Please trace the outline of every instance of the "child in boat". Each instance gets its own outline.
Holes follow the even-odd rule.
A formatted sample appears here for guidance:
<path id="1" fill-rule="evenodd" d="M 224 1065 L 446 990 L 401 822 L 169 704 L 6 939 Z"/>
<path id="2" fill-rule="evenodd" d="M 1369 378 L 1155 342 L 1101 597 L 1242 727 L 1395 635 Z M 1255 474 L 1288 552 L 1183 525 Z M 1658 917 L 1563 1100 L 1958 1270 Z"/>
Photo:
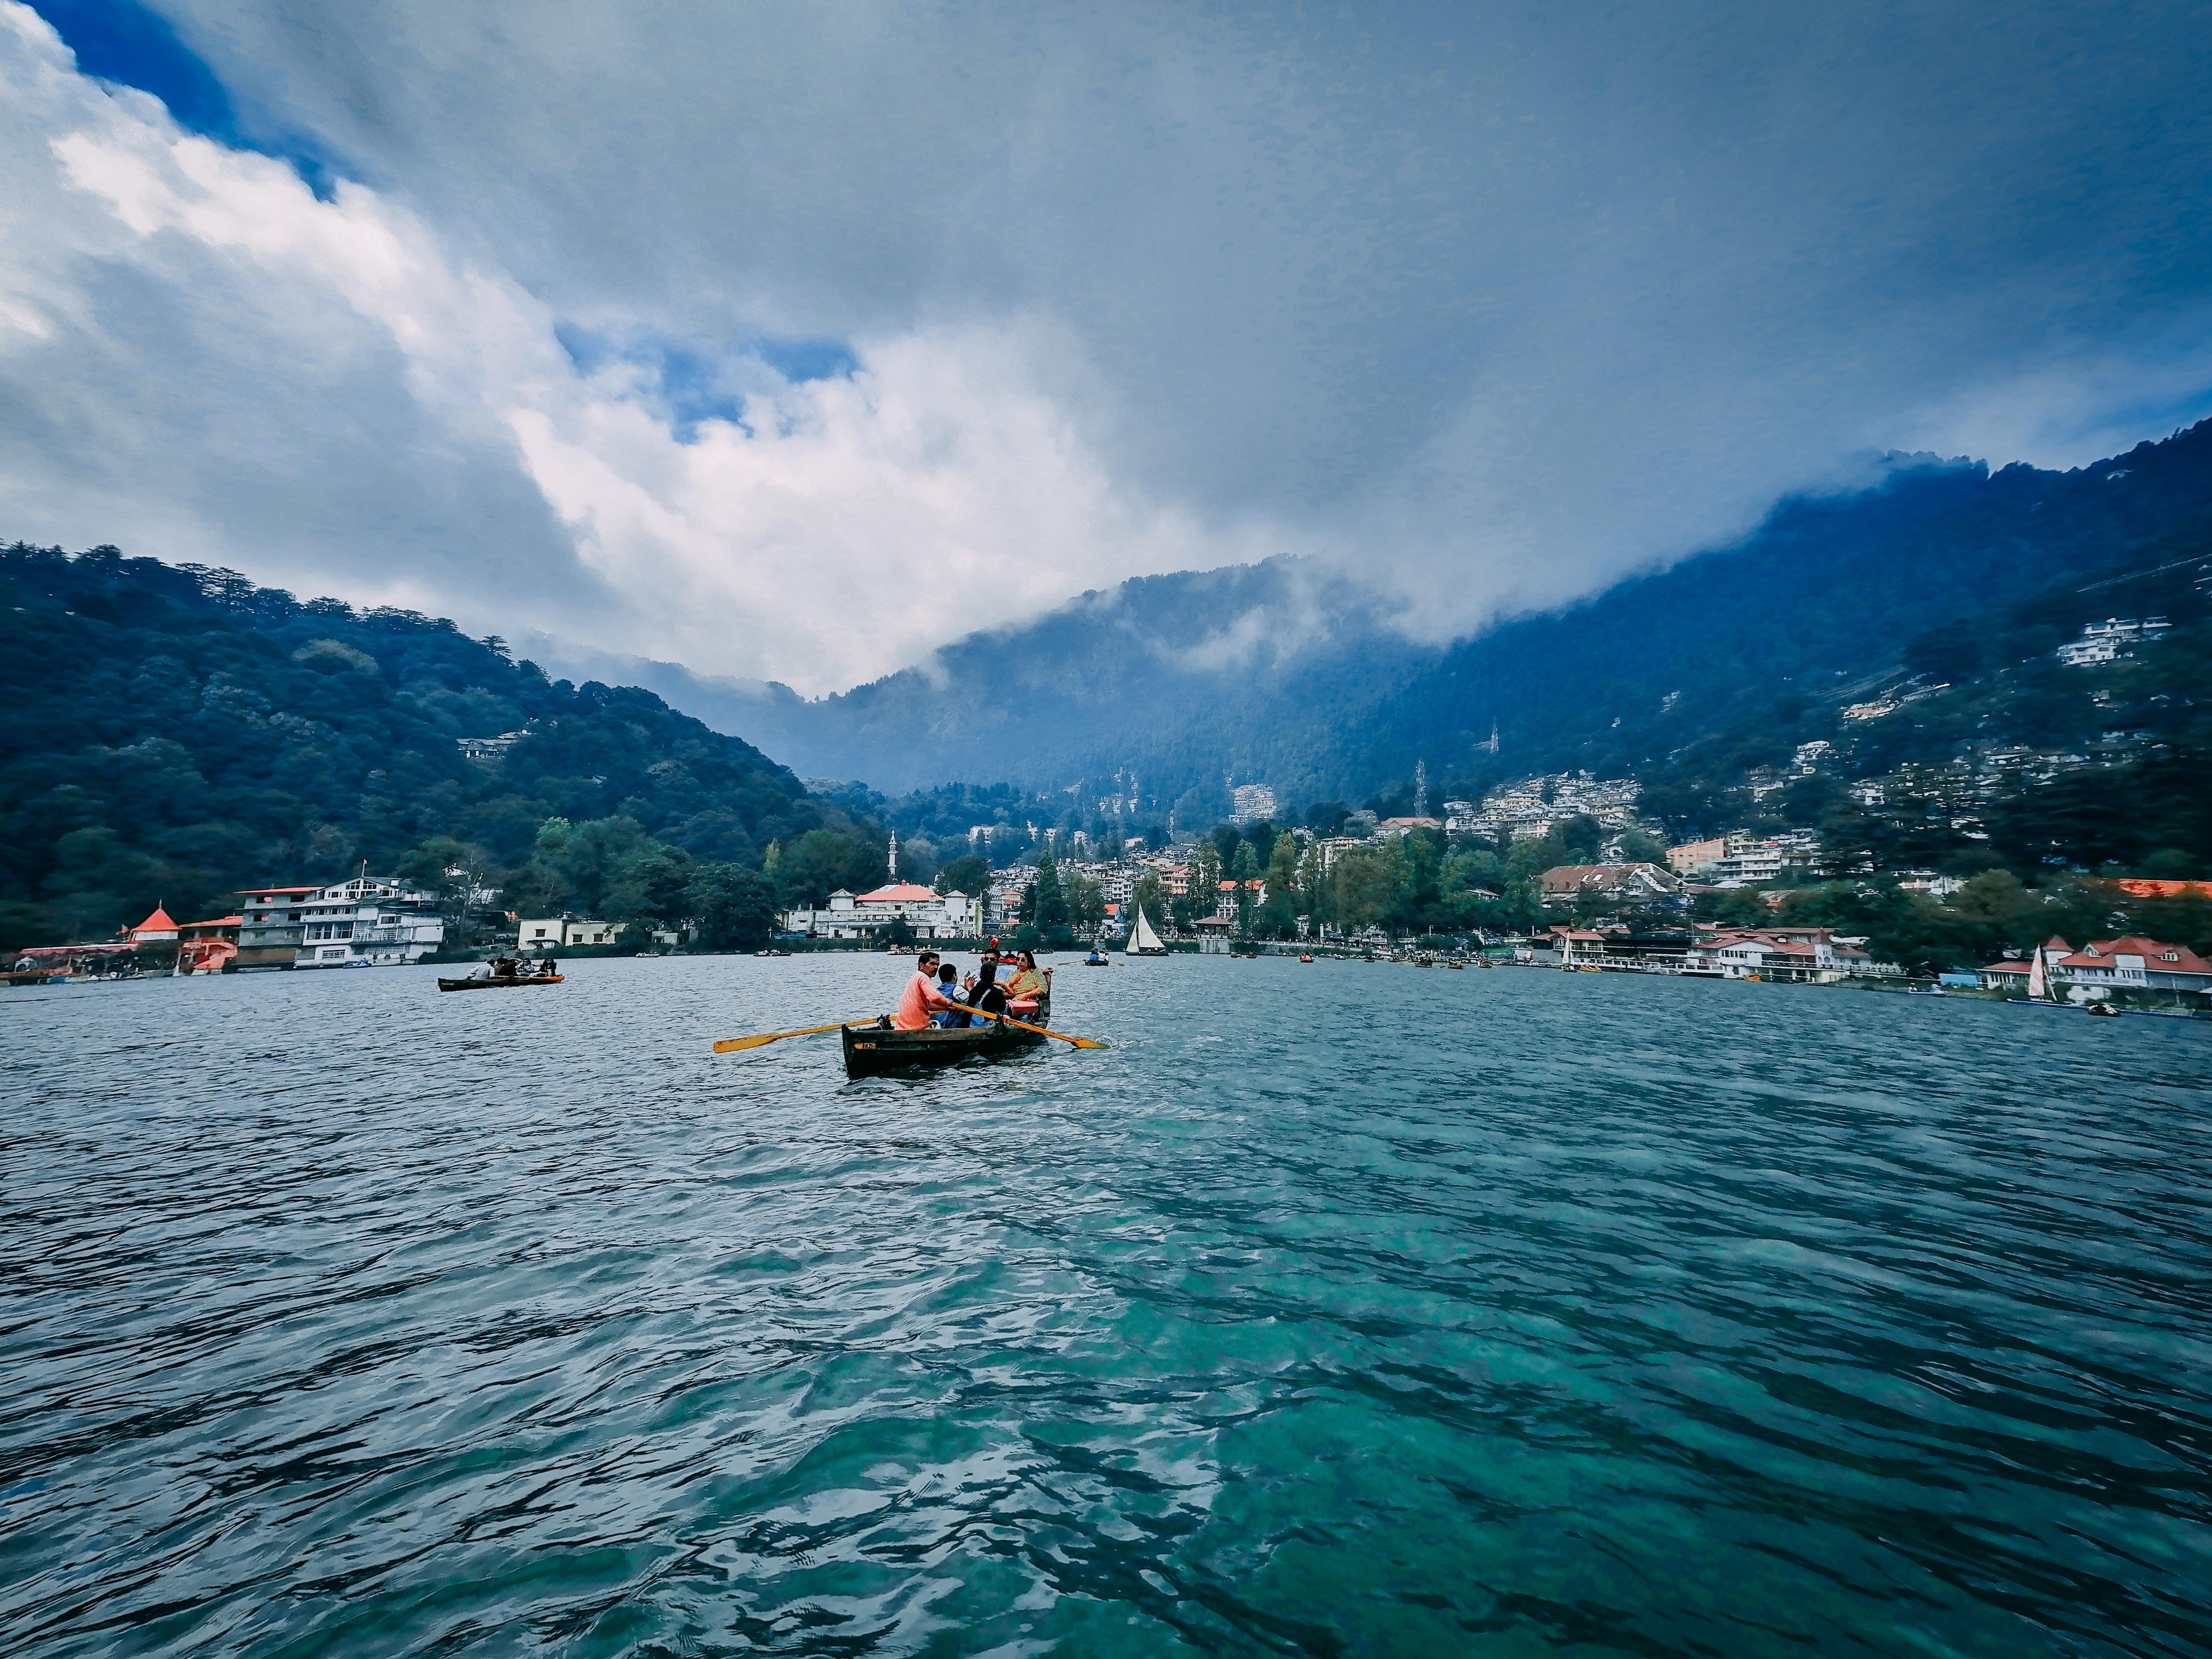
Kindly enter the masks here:
<path id="1" fill-rule="evenodd" d="M 958 970 L 953 963 L 947 962 L 942 964 L 939 971 L 938 988 L 941 995 L 949 1002 L 957 1002 L 959 999 Z M 933 1024 L 940 1027 L 950 1027 L 963 1019 L 964 1016 L 949 1008 L 932 1016 Z"/>

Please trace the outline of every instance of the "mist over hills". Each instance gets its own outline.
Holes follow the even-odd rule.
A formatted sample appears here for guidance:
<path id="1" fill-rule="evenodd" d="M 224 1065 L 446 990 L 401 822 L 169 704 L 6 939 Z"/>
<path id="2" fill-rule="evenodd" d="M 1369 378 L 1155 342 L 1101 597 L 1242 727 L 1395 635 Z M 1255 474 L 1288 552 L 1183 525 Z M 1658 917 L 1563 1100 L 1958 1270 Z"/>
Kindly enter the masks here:
<path id="1" fill-rule="evenodd" d="M 838 696 L 809 702 L 781 686 L 698 678 L 675 665 L 592 656 L 535 640 L 526 648 L 564 673 L 640 683 L 709 725 L 742 735 L 805 775 L 857 779 L 889 792 L 957 781 L 1108 791 L 1133 773 L 1147 810 L 1178 808 L 1188 822 L 1226 809 L 1225 781 L 1271 782 L 1285 801 L 1359 797 L 1400 784 L 1424 760 L 1432 778 L 1479 782 L 1581 766 L 1607 775 L 1644 771 L 1711 733 L 1821 698 L 1900 662 L 1910 642 L 1942 625 L 1991 616 L 2066 577 L 2187 554 L 2212 542 L 2212 422 L 2068 472 L 1901 457 L 1879 486 L 1850 495 L 1784 500 L 1751 535 L 1554 612 L 1510 618 L 1447 648 L 1417 645 L 1391 627 L 1382 600 L 1351 580 L 1293 560 L 1141 579 L 1083 597 L 1026 625 L 968 635 L 921 665 Z"/>

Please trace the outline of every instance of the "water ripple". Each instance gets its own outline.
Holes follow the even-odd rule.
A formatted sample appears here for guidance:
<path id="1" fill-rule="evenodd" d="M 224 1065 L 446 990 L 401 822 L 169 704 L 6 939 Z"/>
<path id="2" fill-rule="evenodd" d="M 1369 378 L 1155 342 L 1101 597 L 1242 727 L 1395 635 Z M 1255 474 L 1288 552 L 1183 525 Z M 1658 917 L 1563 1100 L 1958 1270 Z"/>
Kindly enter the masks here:
<path id="1" fill-rule="evenodd" d="M 1063 975 L 1059 1020 L 1116 1044 L 911 1081 L 845 1082 L 827 1042 L 714 1060 L 708 1041 L 889 996 L 896 963 L 740 959 L 580 963 L 568 987 L 528 999 L 439 998 L 418 970 L 148 982 L 0 1000 L 14 1064 L 0 1146 L 0 1650 L 49 1656 L 1396 1653 L 2178 1655 L 2212 1650 L 2212 1031 L 2182 1022 L 2102 1022 L 1796 988 L 1186 959 Z"/>

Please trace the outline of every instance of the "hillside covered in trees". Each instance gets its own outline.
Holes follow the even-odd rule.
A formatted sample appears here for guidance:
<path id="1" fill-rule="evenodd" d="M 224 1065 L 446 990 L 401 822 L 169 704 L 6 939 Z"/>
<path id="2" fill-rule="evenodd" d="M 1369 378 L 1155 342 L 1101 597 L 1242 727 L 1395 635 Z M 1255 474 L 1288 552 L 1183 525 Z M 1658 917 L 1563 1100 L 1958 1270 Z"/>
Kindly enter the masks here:
<path id="1" fill-rule="evenodd" d="M 1850 494 L 1785 500 L 1749 535 L 1555 611 L 1508 618 L 1448 648 L 1415 645 L 1394 630 L 1378 594 L 1297 561 L 1140 579 L 1083 598 L 1027 625 L 971 636 L 940 650 L 930 672 L 911 669 L 836 696 L 806 702 L 781 689 L 694 682 L 665 665 L 655 684 L 672 702 L 751 736 L 806 774 L 861 779 L 883 790 L 1005 781 L 1034 793 L 1079 786 L 1102 796 L 1133 775 L 1146 810 L 1193 828 L 1228 811 L 1224 779 L 1270 782 L 1283 800 L 1359 799 L 1409 781 L 1416 763 L 1467 787 L 1580 767 L 1603 775 L 1645 775 L 1717 732 L 1765 732 L 1778 744 L 1834 690 L 1903 665 L 1907 646 L 1936 629 L 1996 618 L 2033 597 L 2212 549 L 2212 422 L 2069 472 L 1896 456 L 1878 486 Z M 994 702 L 949 702 L 933 688 L 988 679 L 1004 694 Z"/>
<path id="2" fill-rule="evenodd" d="M 332 881 L 358 869 L 510 886 L 509 903 L 619 908 L 641 919 L 716 914 L 748 937 L 764 930 L 774 891 L 760 872 L 772 848 L 792 852 L 793 878 L 809 884 L 870 878 L 882 868 L 883 836 L 739 739 L 712 730 L 643 690 L 560 681 L 440 618 L 295 597 L 222 570 L 167 565 L 103 546 L 76 556 L 17 544 L 0 556 L 0 946 L 102 936 L 139 920 L 158 900 L 182 920 L 227 913 L 241 886 Z M 459 740 L 520 732 L 500 756 L 467 758 Z"/>

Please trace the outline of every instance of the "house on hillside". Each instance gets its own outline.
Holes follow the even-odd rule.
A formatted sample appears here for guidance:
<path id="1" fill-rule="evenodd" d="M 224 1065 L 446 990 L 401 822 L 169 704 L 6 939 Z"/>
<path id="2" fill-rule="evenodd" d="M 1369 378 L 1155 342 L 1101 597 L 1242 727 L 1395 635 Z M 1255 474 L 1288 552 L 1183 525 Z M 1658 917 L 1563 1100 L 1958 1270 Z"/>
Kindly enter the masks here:
<path id="1" fill-rule="evenodd" d="M 1542 902 L 1548 906 L 1568 905 L 1587 896 L 1623 904 L 1644 903 L 1679 895 L 1681 890 L 1679 878 L 1656 864 L 1639 861 L 1628 863 L 1562 866 L 1546 870 L 1540 877 Z"/>
<path id="2" fill-rule="evenodd" d="M 1668 848 L 1665 855 L 1668 865 L 1676 875 L 1686 878 L 1699 877 L 1708 872 L 1728 854 L 1726 838 L 1714 838 Z"/>

